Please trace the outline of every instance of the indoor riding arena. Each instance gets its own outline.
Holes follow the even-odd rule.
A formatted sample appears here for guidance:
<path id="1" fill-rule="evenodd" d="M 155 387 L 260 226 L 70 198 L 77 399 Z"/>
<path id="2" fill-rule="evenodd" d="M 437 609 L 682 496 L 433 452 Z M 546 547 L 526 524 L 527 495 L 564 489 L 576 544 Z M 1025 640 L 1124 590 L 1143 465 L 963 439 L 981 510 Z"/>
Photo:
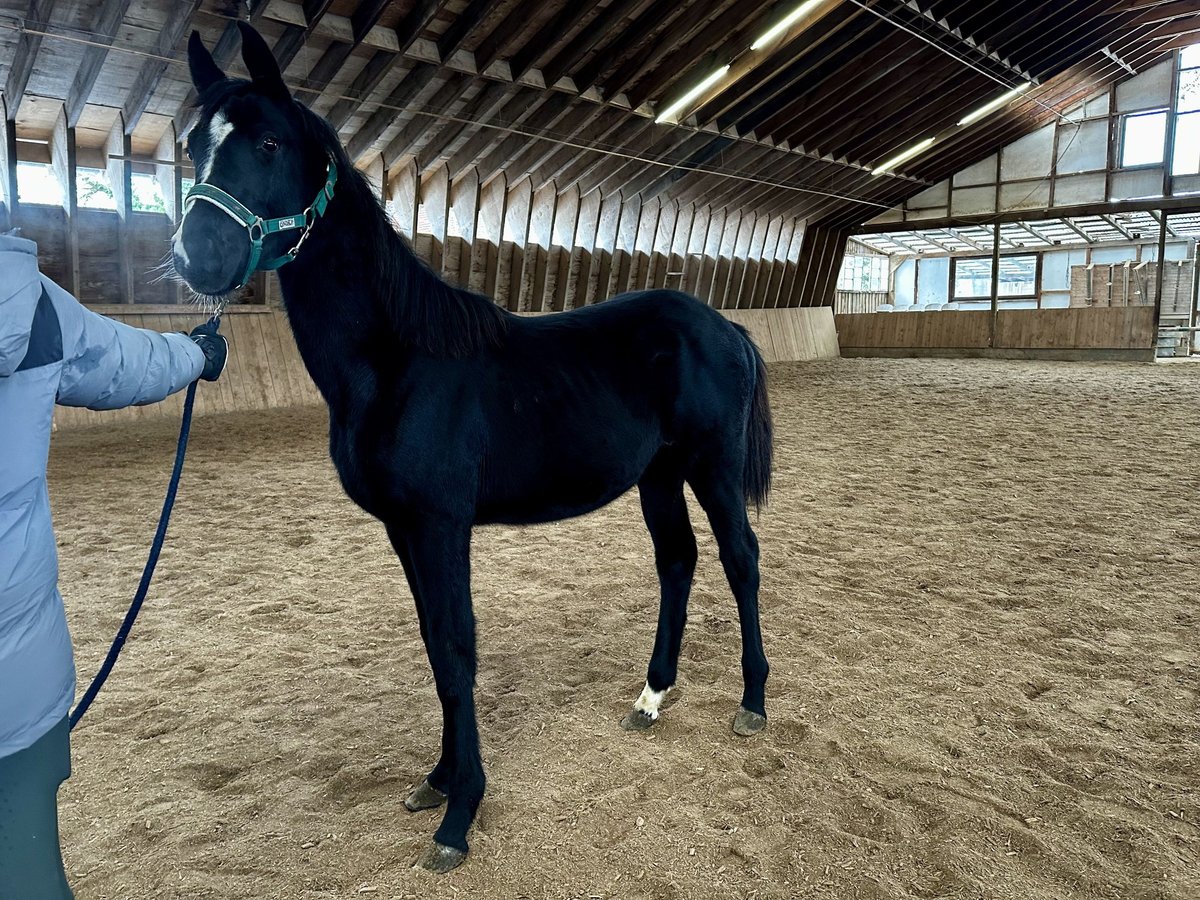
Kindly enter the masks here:
<path id="1" fill-rule="evenodd" d="M 87 308 L 205 358 L 169 530 L 143 606 L 106 683 L 70 738 L 71 773 L 56 794 L 62 868 L 78 900 L 379 897 L 502 900 L 1197 900 L 1200 888 L 1200 2 L 1164 0 L 0 0 L 0 230 L 35 243 L 40 275 Z M 56 405 L 46 476 L 80 699 L 129 611 L 169 489 L 185 403 L 184 390 L 160 402 L 106 411 Z M 22 635 L 3 545 L 24 540 L 4 503 L 13 423 L 0 420 L 0 659 Z M 182 338 L 217 312 L 228 360 L 210 381 L 210 342 Z M 103 365 L 61 326 L 62 371 Z M 1 900 L 70 896 L 3 883 Z M 11 386 L 0 340 L 0 409 Z"/>

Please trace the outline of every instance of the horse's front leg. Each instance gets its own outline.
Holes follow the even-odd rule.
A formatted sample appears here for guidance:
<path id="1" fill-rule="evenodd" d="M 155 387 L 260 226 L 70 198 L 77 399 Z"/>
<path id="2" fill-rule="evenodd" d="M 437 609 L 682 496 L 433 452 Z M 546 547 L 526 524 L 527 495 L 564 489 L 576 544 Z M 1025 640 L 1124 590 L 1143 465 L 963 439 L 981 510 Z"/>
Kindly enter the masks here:
<path id="1" fill-rule="evenodd" d="M 476 669 L 475 625 L 470 594 L 469 562 L 471 523 L 429 518 L 404 528 L 402 535 L 393 536 L 393 543 L 400 539 L 407 551 L 406 571 L 414 587 L 425 643 L 443 712 L 443 756 L 427 780 L 408 800 L 408 805 L 434 806 L 443 794 L 448 797 L 447 808 L 433 843 L 420 860 L 422 866 L 438 872 L 448 871 L 464 861 L 468 850 L 466 837 L 484 793 L 485 780 L 480 753 L 473 693 Z"/>
<path id="2" fill-rule="evenodd" d="M 433 769 L 404 801 L 406 807 L 411 813 L 437 807 L 446 802 L 449 785 L 449 776 L 452 766 L 452 757 L 443 752 Z M 393 523 L 386 525 L 389 538 L 402 564 L 414 601 L 422 641 L 428 656 L 429 646 L 425 613 L 422 605 L 420 592 L 412 562 L 408 533 L 404 528 Z M 443 722 L 442 747 L 452 746 L 453 741 Z"/>

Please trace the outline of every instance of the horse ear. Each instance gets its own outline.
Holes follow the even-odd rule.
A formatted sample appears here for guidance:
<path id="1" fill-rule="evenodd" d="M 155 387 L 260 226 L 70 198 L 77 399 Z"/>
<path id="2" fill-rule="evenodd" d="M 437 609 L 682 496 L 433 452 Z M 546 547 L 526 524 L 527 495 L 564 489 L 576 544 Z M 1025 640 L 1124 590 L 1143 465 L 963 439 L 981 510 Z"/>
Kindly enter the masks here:
<path id="1" fill-rule="evenodd" d="M 194 85 L 198 92 L 202 92 L 213 84 L 222 80 L 226 77 L 214 60 L 211 54 L 205 46 L 198 31 L 193 31 L 190 37 L 188 45 L 188 58 L 191 77 Z"/>
<path id="2" fill-rule="evenodd" d="M 238 24 L 242 38 L 242 57 L 253 82 L 256 87 L 269 93 L 281 93 L 285 96 L 290 96 L 285 85 L 277 62 L 271 50 L 257 30 L 240 20 Z"/>

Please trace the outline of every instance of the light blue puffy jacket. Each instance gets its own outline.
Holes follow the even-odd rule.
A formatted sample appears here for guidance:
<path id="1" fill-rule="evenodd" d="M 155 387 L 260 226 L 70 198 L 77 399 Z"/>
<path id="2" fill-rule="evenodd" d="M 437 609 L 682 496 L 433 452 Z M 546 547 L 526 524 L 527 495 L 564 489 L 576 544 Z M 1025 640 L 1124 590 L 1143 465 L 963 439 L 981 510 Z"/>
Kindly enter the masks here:
<path id="1" fill-rule="evenodd" d="M 38 273 L 36 244 L 16 237 L 0 236 L 0 758 L 31 746 L 67 714 L 74 695 L 74 663 L 62 599 L 57 588 L 58 565 L 46 480 L 46 469 L 54 403 L 105 410 L 156 402 L 196 380 L 205 364 L 202 352 L 188 336 L 136 329 L 87 310 L 68 293 Z"/>

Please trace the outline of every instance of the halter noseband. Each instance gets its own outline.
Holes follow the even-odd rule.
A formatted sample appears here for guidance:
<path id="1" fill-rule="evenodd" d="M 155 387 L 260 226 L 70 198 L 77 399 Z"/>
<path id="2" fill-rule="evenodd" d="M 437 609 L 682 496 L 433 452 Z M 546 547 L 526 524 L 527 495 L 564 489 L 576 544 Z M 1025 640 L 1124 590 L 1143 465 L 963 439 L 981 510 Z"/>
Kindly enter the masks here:
<path id="1" fill-rule="evenodd" d="M 332 158 L 328 161 L 326 182 L 314 201 L 300 214 L 266 219 L 255 214 L 230 194 L 210 184 L 197 182 L 188 192 L 185 198 L 185 215 L 195 200 L 203 200 L 217 207 L 247 229 L 251 246 L 247 267 L 237 288 L 243 287 L 257 270 L 275 270 L 294 260 L 300 248 L 318 219 L 323 216 L 334 193 L 338 170 Z M 304 229 L 297 243 L 281 256 L 261 261 L 264 240 L 269 235 L 299 229 Z"/>

